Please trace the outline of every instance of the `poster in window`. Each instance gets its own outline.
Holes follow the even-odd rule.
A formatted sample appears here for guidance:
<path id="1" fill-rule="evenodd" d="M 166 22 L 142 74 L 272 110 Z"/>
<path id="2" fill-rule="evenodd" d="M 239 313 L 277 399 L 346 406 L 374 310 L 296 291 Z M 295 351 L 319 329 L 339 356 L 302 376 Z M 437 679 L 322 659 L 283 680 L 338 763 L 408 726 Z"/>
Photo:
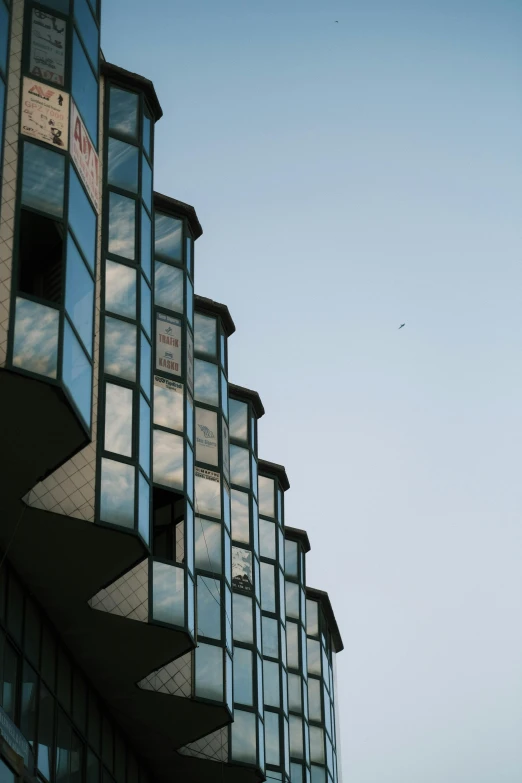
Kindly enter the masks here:
<path id="1" fill-rule="evenodd" d="M 32 15 L 30 41 L 30 57 L 29 70 L 32 76 L 44 79 L 58 85 L 64 86 L 67 23 L 51 14 L 38 9 L 33 9 Z"/>
<path id="2" fill-rule="evenodd" d="M 99 182 L 99 159 L 97 153 L 83 122 L 79 114 L 75 103 L 71 99 L 71 119 L 70 136 L 71 156 L 79 173 L 80 177 L 93 204 L 97 213 L 99 214 L 100 185 Z"/>
<path id="3" fill-rule="evenodd" d="M 161 313 L 157 313 L 156 318 L 156 369 L 161 370 L 171 375 L 181 376 L 181 345 L 182 341 L 181 330 L 181 321 Z"/>
<path id="4" fill-rule="evenodd" d="M 23 84 L 23 94 L 21 122 L 21 132 L 26 135 L 62 149 L 67 150 L 68 144 L 69 95 L 61 90 L 42 83 L 28 77 L 24 77 Z"/>
<path id="5" fill-rule="evenodd" d="M 218 465 L 217 430 L 217 413 L 196 406 L 196 460 L 202 462 L 216 466 Z"/>

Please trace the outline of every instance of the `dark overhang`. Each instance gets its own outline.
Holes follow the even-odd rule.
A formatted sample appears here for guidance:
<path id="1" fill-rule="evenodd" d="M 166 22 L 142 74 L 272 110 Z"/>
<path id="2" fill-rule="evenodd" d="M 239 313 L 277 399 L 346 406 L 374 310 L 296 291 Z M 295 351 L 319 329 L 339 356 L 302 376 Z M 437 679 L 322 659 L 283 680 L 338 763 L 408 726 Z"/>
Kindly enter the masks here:
<path id="1" fill-rule="evenodd" d="M 259 395 L 256 391 L 252 390 L 233 384 L 229 383 L 228 387 L 230 396 L 245 399 L 252 403 L 257 419 L 261 418 L 264 414 L 265 410 Z"/>
<path id="2" fill-rule="evenodd" d="M 284 526 L 285 539 L 286 538 L 300 542 L 303 547 L 305 553 L 309 552 L 311 548 L 309 540 L 308 535 L 305 530 Z"/>
<path id="3" fill-rule="evenodd" d="M 283 491 L 287 491 L 290 487 L 289 481 L 287 476 L 285 467 L 281 465 L 260 459 L 258 461 L 258 466 L 259 472 L 275 474 L 280 482 Z"/>
<path id="4" fill-rule="evenodd" d="M 306 594 L 307 598 L 317 601 L 321 604 L 332 639 L 334 650 L 337 653 L 341 652 L 344 648 L 344 647 L 330 600 L 327 592 L 306 586 Z"/>
<path id="5" fill-rule="evenodd" d="M 227 338 L 231 336 L 235 332 L 236 328 L 228 308 L 225 304 L 219 303 L 209 298 L 198 295 L 195 295 L 194 300 L 195 309 L 199 312 L 203 311 L 217 316 L 221 319 Z"/>
<path id="6" fill-rule="evenodd" d="M 158 121 L 162 117 L 163 112 L 152 82 L 144 77 L 103 60 L 101 63 L 101 71 L 104 76 L 116 80 L 125 86 L 133 90 L 139 90 L 145 95 L 154 116 L 154 122 Z"/>
<path id="7" fill-rule="evenodd" d="M 186 203 L 154 191 L 154 208 L 168 212 L 173 212 L 187 218 L 193 235 L 194 239 L 198 239 L 202 234 L 203 230 L 196 213 L 194 207 Z"/>

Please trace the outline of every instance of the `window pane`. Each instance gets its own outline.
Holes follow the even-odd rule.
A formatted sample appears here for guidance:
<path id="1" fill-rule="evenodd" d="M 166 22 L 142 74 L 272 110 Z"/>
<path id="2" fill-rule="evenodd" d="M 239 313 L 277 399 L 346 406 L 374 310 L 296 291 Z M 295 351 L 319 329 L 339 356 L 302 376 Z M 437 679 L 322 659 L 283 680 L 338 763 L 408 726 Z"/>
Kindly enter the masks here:
<path id="1" fill-rule="evenodd" d="M 220 477 L 219 473 L 196 466 L 195 473 L 195 491 L 196 509 L 197 513 L 204 514 L 215 517 L 221 518 L 221 504 Z"/>
<path id="2" fill-rule="evenodd" d="M 250 486 L 249 453 L 248 450 L 238 446 L 230 445 L 230 470 L 231 482 L 247 488 Z"/>
<path id="3" fill-rule="evenodd" d="M 275 523 L 262 519 L 259 520 L 260 532 L 260 555 L 271 559 L 276 559 L 276 551 L 275 534 L 276 532 Z"/>
<path id="4" fill-rule="evenodd" d="M 275 516 L 274 511 L 274 480 L 270 478 L 262 476 L 258 476 L 259 496 L 259 509 L 261 514 L 266 516 L 273 517 Z"/>
<path id="5" fill-rule="evenodd" d="M 196 568 L 212 572 L 217 574 L 221 573 L 222 567 L 221 540 L 221 526 L 218 522 L 214 522 L 195 516 L 195 564 Z"/>
<path id="6" fill-rule="evenodd" d="M 142 217 L 141 230 L 141 263 L 142 269 L 150 281 L 151 278 L 151 265 L 152 243 L 152 231 L 151 220 L 142 206 L 141 213 Z"/>
<path id="7" fill-rule="evenodd" d="M 63 363 L 63 380 L 86 423 L 90 428 L 91 420 L 92 366 L 79 342 L 73 332 L 66 318 L 64 328 Z"/>
<path id="8" fill-rule="evenodd" d="M 289 673 L 288 676 L 288 687 L 289 709 L 296 712 L 302 712 L 302 680 L 300 675 Z"/>
<path id="9" fill-rule="evenodd" d="M 252 553 L 248 550 L 234 546 L 232 549 L 232 587 L 239 590 L 249 591 L 253 591 L 252 560 Z"/>
<path id="10" fill-rule="evenodd" d="M 268 706 L 280 707 L 280 693 L 279 670 L 279 663 L 264 660 L 263 664 L 264 686 L 264 704 Z"/>
<path id="11" fill-rule="evenodd" d="M 12 720 L 15 720 L 15 716 L 17 704 L 18 672 L 19 674 L 19 658 L 13 647 L 6 641 L 4 643 L 3 660 L 2 704 L 3 709 Z"/>
<path id="12" fill-rule="evenodd" d="M 196 685 L 195 690 L 197 697 L 223 701 L 224 696 L 223 689 L 223 652 L 222 648 L 217 646 L 204 644 L 199 644 L 195 652 Z"/>
<path id="13" fill-rule="evenodd" d="M 163 214 L 155 213 L 155 255 L 159 258 L 181 262 L 182 258 L 182 221 Z"/>
<path id="14" fill-rule="evenodd" d="M 105 320 L 105 355 L 104 360 L 105 372 L 125 379 L 129 381 L 134 381 L 136 376 L 136 326 L 107 316 Z"/>
<path id="15" fill-rule="evenodd" d="M 194 350 L 198 353 L 214 358 L 216 357 L 216 332 L 217 328 L 216 319 L 197 313 L 196 312 L 194 322 Z"/>
<path id="16" fill-rule="evenodd" d="M 35 671 L 26 663 L 24 663 L 21 699 L 21 711 L 20 728 L 25 737 L 33 749 L 36 738 L 36 722 L 37 690 L 38 678 Z M 0 781 L 4 782 L 3 776 L 0 776 Z"/>
<path id="17" fill-rule="evenodd" d="M 151 152 L 151 120 L 145 113 L 143 116 L 143 146 L 146 152 L 150 158 Z"/>
<path id="18" fill-rule="evenodd" d="M 197 576 L 197 612 L 198 635 L 204 636 L 215 639 L 221 639 L 221 595 L 220 582 L 209 577 Z"/>
<path id="19" fill-rule="evenodd" d="M 309 714 L 310 720 L 320 722 L 322 721 L 321 702 L 321 681 L 310 677 L 308 680 L 308 688 Z"/>
<path id="20" fill-rule="evenodd" d="M 235 641 L 253 644 L 253 605 L 252 600 L 249 596 L 244 596 L 233 593 L 233 633 Z"/>
<path id="21" fill-rule="evenodd" d="M 285 573 L 298 579 L 298 547 L 296 541 L 285 540 Z"/>
<path id="22" fill-rule="evenodd" d="M 299 585 L 292 582 L 286 581 L 285 586 L 286 610 L 286 616 L 296 619 L 299 619 Z"/>
<path id="23" fill-rule="evenodd" d="M 98 85 L 76 32 L 73 32 L 73 61 L 72 84 L 72 94 L 93 143 L 97 148 L 98 124 Z"/>
<path id="24" fill-rule="evenodd" d="M 26 142 L 24 145 L 23 162 L 22 195 L 22 205 L 40 210 L 55 217 L 61 218 L 63 214 L 65 157 L 53 151 Z"/>
<path id="25" fill-rule="evenodd" d="M 153 591 L 152 610 L 153 620 L 179 626 L 184 626 L 184 569 L 155 561 L 153 563 L 152 586 Z"/>
<path id="26" fill-rule="evenodd" d="M 140 358 L 140 384 L 147 396 L 150 398 L 151 394 L 152 349 L 150 344 L 142 331 L 140 343 L 141 347 Z"/>
<path id="27" fill-rule="evenodd" d="M 137 147 L 113 138 L 109 138 L 108 151 L 108 180 L 109 184 L 136 193 L 138 192 L 138 167 L 139 155 Z"/>
<path id="28" fill-rule="evenodd" d="M 275 619 L 263 616 L 262 621 L 262 647 L 263 655 L 277 658 L 279 654 L 278 637 L 278 621 Z"/>
<path id="29" fill-rule="evenodd" d="M 257 746 L 256 739 L 256 719 L 254 714 L 245 712 L 239 710 L 235 710 L 234 715 L 234 721 L 231 728 L 232 748 L 232 758 L 236 761 L 240 761 L 248 763 L 255 763 Z"/>
<path id="30" fill-rule="evenodd" d="M 264 611 L 274 612 L 276 611 L 275 602 L 275 581 L 274 568 L 272 565 L 262 562 L 261 565 L 261 606 Z"/>
<path id="31" fill-rule="evenodd" d="M 109 199 L 109 252 L 119 255 L 130 260 L 135 260 L 135 208 L 136 202 L 130 198 L 111 192 Z"/>
<path id="32" fill-rule="evenodd" d="M 144 156 L 142 156 L 142 197 L 145 204 L 151 213 L 152 209 L 152 193 L 153 189 L 152 182 L 152 171 L 150 166 Z"/>
<path id="33" fill-rule="evenodd" d="M 82 38 L 91 61 L 97 71 L 98 66 L 99 46 L 99 37 L 98 30 L 91 12 L 87 4 L 86 0 L 75 0 L 74 5 L 74 9 L 75 15 Z"/>
<path id="34" fill-rule="evenodd" d="M 189 273 L 193 277 L 192 269 L 193 253 L 193 243 L 191 238 L 187 236 L 185 245 L 186 251 L 186 266 Z"/>
<path id="35" fill-rule="evenodd" d="M 141 277 L 141 322 L 146 333 L 150 338 L 152 323 L 152 301 L 151 290 L 143 275 Z"/>
<path id="36" fill-rule="evenodd" d="M 57 378 L 57 364 L 59 317 L 59 311 L 34 302 L 17 297 L 16 302 L 16 309 L 13 354 L 13 365 L 38 374 L 53 378 Z"/>
<path id="37" fill-rule="evenodd" d="M 140 394 L 140 419 L 139 442 L 139 463 L 145 474 L 148 476 L 150 475 L 150 451 L 151 429 L 151 409 L 144 397 Z"/>
<path id="38" fill-rule="evenodd" d="M 306 599 L 306 626 L 307 634 L 313 636 L 319 636 L 318 604 L 316 601 Z"/>
<path id="39" fill-rule="evenodd" d="M 69 0 L 38 0 L 39 5 L 43 4 L 48 7 L 57 10 L 65 15 L 69 14 L 69 8 L 70 4 Z"/>
<path id="40" fill-rule="evenodd" d="M 83 342 L 90 355 L 92 355 L 93 329 L 94 287 L 94 282 L 87 269 L 78 251 L 75 242 L 69 234 L 67 242 L 67 262 L 65 303 L 67 311 Z"/>
<path id="41" fill-rule="evenodd" d="M 275 713 L 265 711 L 265 732 L 266 760 L 267 764 L 280 765 L 280 748 L 279 725 L 279 716 Z M 267 779 L 275 773 L 267 770 Z M 293 778 L 291 783 L 294 783 Z"/>
<path id="42" fill-rule="evenodd" d="M 234 540 L 248 544 L 250 540 L 249 509 L 249 497 L 247 493 L 237 490 L 232 489 L 231 494 L 232 537 Z"/>
<path id="43" fill-rule="evenodd" d="M 324 732 L 322 728 L 310 726 L 310 749 L 311 761 L 321 764 L 324 764 L 325 760 L 324 745 Z"/>
<path id="44" fill-rule="evenodd" d="M 136 270 L 132 268 L 108 259 L 106 260 L 105 283 L 105 309 L 120 315 L 135 319 L 136 317 Z"/>
<path id="45" fill-rule="evenodd" d="M 54 729 L 54 699 L 48 690 L 41 684 L 40 691 L 38 729 L 38 770 L 47 780 L 51 780 L 53 739 Z"/>
<path id="46" fill-rule="evenodd" d="M 243 648 L 235 647 L 234 652 L 233 666 L 234 678 L 234 701 L 243 705 L 253 706 L 253 673 L 252 652 Z"/>
<path id="47" fill-rule="evenodd" d="M 159 430 L 154 430 L 154 437 L 153 464 L 154 482 L 173 488 L 183 490 L 184 465 L 183 461 L 184 457 L 184 452 L 183 437 Z"/>
<path id="48" fill-rule="evenodd" d="M 217 413 L 196 406 L 196 460 L 216 466 L 218 465 L 217 432 Z"/>
<path id="49" fill-rule="evenodd" d="M 302 719 L 298 717 L 290 715 L 289 719 L 290 739 L 290 754 L 298 758 L 303 758 L 303 726 Z"/>
<path id="50" fill-rule="evenodd" d="M 109 130 L 137 139 L 138 127 L 138 95 L 110 86 L 110 95 Z"/>
<path id="51" fill-rule="evenodd" d="M 78 244 L 84 255 L 92 271 L 94 271 L 96 254 L 96 216 L 92 208 L 85 192 L 77 176 L 71 166 L 70 171 L 69 196 L 69 224 L 73 231 Z"/>
<path id="52" fill-rule="evenodd" d="M 138 529 L 144 540 L 147 544 L 149 542 L 150 534 L 150 487 L 147 481 L 141 473 L 139 475 L 139 495 L 138 518 Z"/>
<path id="53" fill-rule="evenodd" d="M 298 632 L 298 624 L 289 621 L 286 626 L 287 650 L 287 657 L 288 667 L 296 669 L 299 669 L 299 655 Z"/>
<path id="54" fill-rule="evenodd" d="M 308 674 L 312 674 L 321 675 L 321 646 L 319 641 L 308 639 L 307 644 Z"/>
<path id="55" fill-rule="evenodd" d="M 163 378 L 159 376 L 154 376 L 154 423 L 167 428 L 183 432 L 184 421 L 183 410 L 184 412 L 183 397 L 183 393 L 184 389 L 183 384 Z"/>
<path id="56" fill-rule="evenodd" d="M 183 271 L 179 268 L 155 261 L 155 305 L 161 307 L 181 313 L 183 313 Z"/>
<path id="57" fill-rule="evenodd" d="M 248 443 L 248 406 L 246 403 L 229 398 L 229 417 L 230 437 L 246 444 Z"/>
<path id="58" fill-rule="evenodd" d="M 202 360 L 195 359 L 195 398 L 199 401 L 216 407 L 219 405 L 218 390 L 218 366 Z"/>
<path id="59" fill-rule="evenodd" d="M 134 491 L 135 471 L 134 467 L 105 458 L 103 457 L 100 496 L 100 517 L 102 521 L 130 528 L 134 528 Z"/>

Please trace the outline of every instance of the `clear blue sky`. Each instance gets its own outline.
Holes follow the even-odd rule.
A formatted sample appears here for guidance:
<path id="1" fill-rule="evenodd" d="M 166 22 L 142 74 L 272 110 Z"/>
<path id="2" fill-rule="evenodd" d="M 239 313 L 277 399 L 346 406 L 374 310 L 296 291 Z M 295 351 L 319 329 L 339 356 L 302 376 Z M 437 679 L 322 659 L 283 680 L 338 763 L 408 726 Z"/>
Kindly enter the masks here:
<path id="1" fill-rule="evenodd" d="M 229 345 L 231 381 L 259 390 L 267 412 L 260 424 L 260 456 L 286 465 L 292 488 L 286 496 L 287 523 L 309 531 L 308 583 L 329 591 L 346 647 L 338 659 L 344 783 L 519 783 L 522 779 L 522 309 L 521 305 L 522 119 L 522 4 L 517 0 L 357 0 L 342 2 L 299 0 L 124 0 L 103 0 L 103 46 L 107 59 L 153 80 L 165 114 L 157 126 L 155 189 L 195 205 L 205 232 L 196 245 L 196 292 L 227 303 L 238 328 Z"/>

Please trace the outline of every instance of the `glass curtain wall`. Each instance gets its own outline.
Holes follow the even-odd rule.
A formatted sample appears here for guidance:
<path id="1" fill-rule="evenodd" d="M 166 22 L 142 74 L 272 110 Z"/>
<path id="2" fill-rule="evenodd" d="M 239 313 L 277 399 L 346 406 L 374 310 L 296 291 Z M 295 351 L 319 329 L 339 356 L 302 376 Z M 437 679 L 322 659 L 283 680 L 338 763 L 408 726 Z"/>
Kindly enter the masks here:
<path id="1" fill-rule="evenodd" d="M 107 708 L 87 679 L 72 659 L 39 606 L 25 591 L 21 583 L 6 562 L 0 573 L 0 705 L 9 718 L 14 722 L 29 743 L 28 776 L 45 783 L 149 783 L 149 775 L 110 716 Z"/>
<path id="2" fill-rule="evenodd" d="M 283 529 L 284 523 L 284 493 L 276 475 L 271 475 L 260 467 L 259 482 L 259 510 L 260 562 L 262 585 L 262 641 L 264 684 L 264 712 L 266 767 L 267 780 L 289 781 L 290 777 L 288 680 L 287 665 L 286 610 L 284 567 L 285 549 Z M 270 587 L 267 592 L 263 589 L 267 581 Z M 274 581 L 274 590 L 270 589 Z"/>
<path id="3" fill-rule="evenodd" d="M 194 243 L 187 219 L 177 212 L 156 206 L 154 213 L 154 288 L 153 433 L 153 482 L 152 599 L 151 616 L 154 621 L 176 626 L 195 637 L 194 504 L 194 372 L 193 343 L 194 316 L 193 273 Z"/>
<path id="4" fill-rule="evenodd" d="M 273 607 L 276 600 L 276 587 L 275 566 L 260 565 L 257 454 L 257 419 L 255 410 L 248 396 L 242 398 L 236 386 L 234 396 L 229 396 L 231 511 L 234 662 L 234 722 L 230 728 L 229 760 L 256 766 L 263 771 L 265 767 L 263 707 L 263 679 L 261 606 Z"/>
<path id="5" fill-rule="evenodd" d="M 285 573 L 286 619 L 289 715 L 290 770 L 292 783 L 310 783 L 310 757 L 308 691 L 308 663 L 306 629 L 305 554 L 301 541 L 292 539 L 287 531 L 285 538 Z"/>
<path id="6" fill-rule="evenodd" d="M 98 169 L 99 24 L 97 14 L 87 0 L 50 0 L 46 3 L 27 2 L 25 8 L 25 34 L 22 58 L 22 114 L 17 209 L 16 217 L 17 235 L 12 310 L 14 317 L 9 354 L 11 365 L 20 371 L 62 384 L 86 428 L 90 430 L 92 411 L 92 368 L 97 227 L 97 200 L 88 180 Z M 1 17 L 5 12 L 5 0 L 0 0 L 0 67 L 5 56 L 4 28 Z M 77 120 L 73 134 L 69 134 L 69 118 L 73 113 Z"/>
<path id="7" fill-rule="evenodd" d="M 151 458 L 152 264 L 152 236 L 151 232 L 152 188 L 151 168 L 152 160 L 150 115 L 142 95 L 107 80 L 105 84 L 105 121 L 104 244 L 101 310 L 100 386 L 99 391 L 100 408 L 98 486 L 98 519 L 100 523 L 136 532 L 147 546 L 150 542 Z"/>
<path id="8" fill-rule="evenodd" d="M 194 696 L 198 698 L 227 703 L 228 710 L 233 713 L 232 692 L 232 574 L 230 528 L 230 465 L 228 423 L 229 418 L 226 355 L 227 336 L 220 318 L 211 312 L 197 309 L 194 319 L 194 387 L 195 409 L 195 551 L 198 645 L 195 652 Z"/>
<path id="9" fill-rule="evenodd" d="M 306 598 L 306 616 L 308 663 L 308 684 L 310 735 L 310 747 L 312 783 L 337 783 L 337 773 L 334 689 L 333 656 L 332 640 L 320 602 Z"/>

